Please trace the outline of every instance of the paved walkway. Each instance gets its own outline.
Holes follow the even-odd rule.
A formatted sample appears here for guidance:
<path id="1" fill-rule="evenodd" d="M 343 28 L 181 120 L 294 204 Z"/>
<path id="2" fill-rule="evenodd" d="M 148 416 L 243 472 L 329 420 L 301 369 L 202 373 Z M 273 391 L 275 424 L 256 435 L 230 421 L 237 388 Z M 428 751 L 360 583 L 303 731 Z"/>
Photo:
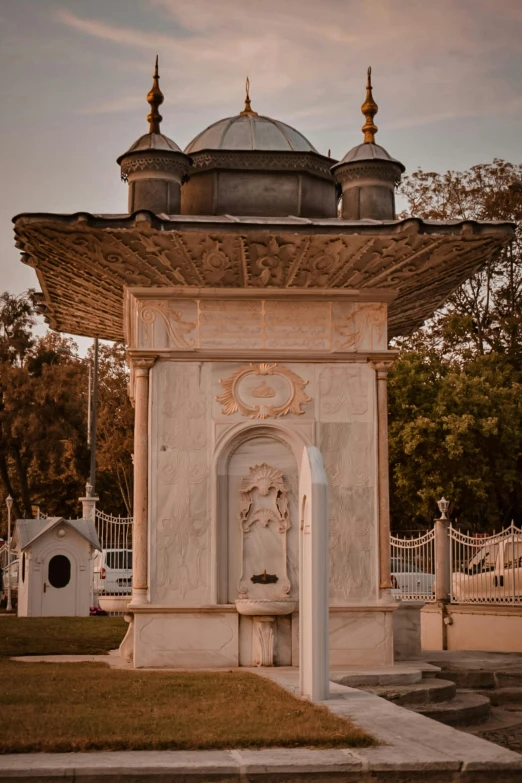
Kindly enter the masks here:
<path id="1" fill-rule="evenodd" d="M 463 733 L 400 707 L 367 692 L 331 683 L 331 698 L 322 703 L 336 714 L 348 718 L 377 738 L 382 744 L 377 748 L 317 750 L 305 749 L 284 749 L 172 752 L 139 751 L 66 754 L 26 754 L 0 756 L 0 783 L 51 783 L 59 778 L 61 783 L 89 783 L 103 779 L 104 783 L 165 783 L 206 783 L 212 781 L 223 783 L 245 783 L 258 780 L 264 783 L 288 783 L 304 779 L 320 783 L 331 780 L 364 783 L 475 783 L 522 783 L 522 756 L 474 736 Z M 291 668 L 255 669 L 256 674 L 268 677 L 295 695 L 298 688 L 298 671 Z M 82 660 L 108 662 L 112 656 L 44 656 L 38 660 Z"/>

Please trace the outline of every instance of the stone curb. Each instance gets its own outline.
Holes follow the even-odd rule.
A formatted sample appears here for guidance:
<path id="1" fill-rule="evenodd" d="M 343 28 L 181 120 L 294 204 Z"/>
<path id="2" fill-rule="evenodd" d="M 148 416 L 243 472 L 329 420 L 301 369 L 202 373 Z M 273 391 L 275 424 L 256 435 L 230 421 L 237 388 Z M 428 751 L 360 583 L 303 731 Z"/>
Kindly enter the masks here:
<path id="1" fill-rule="evenodd" d="M 382 745 L 373 748 L 316 750 L 307 748 L 287 749 L 184 751 L 124 751 L 84 753 L 38 754 L 16 754 L 0 756 L 0 783 L 79 783 L 185 783 L 278 783 L 342 781 L 346 783 L 504 783 L 522 783 L 522 756 L 472 735 L 464 733 L 389 702 L 371 693 L 331 683 L 331 699 L 321 703 L 338 716 L 348 718 L 378 739 Z M 256 671 L 295 695 L 298 685 L 298 673 L 292 670 L 265 669 Z"/>

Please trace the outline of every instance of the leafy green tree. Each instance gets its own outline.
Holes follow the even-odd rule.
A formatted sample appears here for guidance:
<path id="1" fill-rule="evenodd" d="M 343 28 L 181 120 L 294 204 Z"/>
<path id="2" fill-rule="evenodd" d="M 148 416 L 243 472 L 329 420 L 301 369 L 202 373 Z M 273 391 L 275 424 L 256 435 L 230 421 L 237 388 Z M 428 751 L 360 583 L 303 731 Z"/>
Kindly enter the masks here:
<path id="1" fill-rule="evenodd" d="M 513 243 L 455 292 L 429 322 L 410 337 L 397 341 L 402 353 L 390 375 L 390 447 L 392 520 L 395 530 L 430 524 L 437 511 L 435 501 L 443 494 L 453 502 L 453 515 L 470 528 L 489 530 L 522 518 L 522 391 L 522 235 L 519 227 Z M 404 180 L 400 191 L 408 206 L 402 216 L 413 215 L 430 220 L 522 220 L 522 193 L 509 187 L 511 180 L 522 179 L 522 168 L 496 158 L 491 164 L 481 164 L 463 172 L 438 173 L 418 171 Z"/>
<path id="2" fill-rule="evenodd" d="M 431 522 L 437 510 L 435 501 L 443 495 L 452 501 L 452 515 L 467 528 L 478 530 L 498 529 L 512 521 L 522 522 L 522 388 L 518 372 L 504 355 L 493 353 L 470 360 L 464 364 L 442 357 L 435 352 L 404 352 L 396 363 L 389 382 L 389 400 L 392 413 L 389 432 L 390 442 L 392 526 L 394 530 L 411 529 Z"/>
<path id="3" fill-rule="evenodd" d="M 406 341 L 408 347 L 423 344 L 436 347 L 442 354 L 459 355 L 464 358 L 493 351 L 510 355 L 516 363 L 522 361 L 522 230 L 519 226 L 514 240 L 498 257 L 487 262 L 483 268 L 453 294 L 429 323 L 415 334 L 414 338 Z M 476 165 L 463 172 L 450 171 L 441 174 L 419 170 L 403 179 L 400 192 L 407 205 L 401 217 L 414 216 L 432 220 L 522 221 L 522 191 L 509 188 L 511 181 L 522 179 L 522 166 L 495 159 L 492 163 Z"/>
<path id="4" fill-rule="evenodd" d="M 32 518 L 34 506 L 39 506 L 48 514 L 75 518 L 79 510 L 78 498 L 84 494 L 90 458 L 87 442 L 88 376 L 88 359 L 80 358 L 76 345 L 71 339 L 50 331 L 43 336 L 35 335 L 36 314 L 32 299 L 33 292 L 16 297 L 5 293 L 0 296 L 0 512 L 5 535 L 5 499 L 9 493 L 14 498 L 14 518 Z M 123 347 L 102 345 L 99 378 L 99 394 L 97 484 L 102 508 L 113 513 L 130 513 L 132 459 L 132 410 L 126 394 L 127 377 Z"/>

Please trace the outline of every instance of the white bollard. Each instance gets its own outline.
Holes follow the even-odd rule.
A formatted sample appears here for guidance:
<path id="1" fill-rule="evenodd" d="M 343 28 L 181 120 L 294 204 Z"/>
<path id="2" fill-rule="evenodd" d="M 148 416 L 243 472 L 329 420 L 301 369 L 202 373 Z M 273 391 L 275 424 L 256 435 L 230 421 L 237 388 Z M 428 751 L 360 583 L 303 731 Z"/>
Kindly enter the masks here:
<path id="1" fill-rule="evenodd" d="M 300 687 L 301 695 L 315 702 L 329 698 L 329 546 L 327 478 L 320 449 L 308 445 L 303 451 L 299 488 L 300 530 L 299 628 L 300 662 Z"/>

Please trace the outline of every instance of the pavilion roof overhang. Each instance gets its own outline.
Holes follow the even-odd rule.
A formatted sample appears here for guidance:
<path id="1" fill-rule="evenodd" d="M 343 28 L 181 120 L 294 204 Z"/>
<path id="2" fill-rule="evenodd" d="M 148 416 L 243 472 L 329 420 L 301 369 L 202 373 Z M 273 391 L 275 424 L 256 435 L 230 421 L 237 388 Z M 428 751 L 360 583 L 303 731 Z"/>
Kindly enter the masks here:
<path id="1" fill-rule="evenodd" d="M 452 292 L 505 246 L 514 237 L 514 224 L 506 222 L 447 221 L 440 222 L 411 219 L 392 221 L 350 221 L 334 218 L 325 219 L 163 215 L 140 211 L 132 215 L 50 214 L 22 214 L 14 218 L 16 243 L 22 252 L 22 260 L 36 270 L 43 293 L 48 322 L 54 330 L 113 340 L 123 340 L 123 294 L 126 287 L 248 288 L 260 291 L 278 289 L 309 291 L 382 289 L 396 296 L 389 309 L 389 337 L 411 333 L 448 299 Z"/>

